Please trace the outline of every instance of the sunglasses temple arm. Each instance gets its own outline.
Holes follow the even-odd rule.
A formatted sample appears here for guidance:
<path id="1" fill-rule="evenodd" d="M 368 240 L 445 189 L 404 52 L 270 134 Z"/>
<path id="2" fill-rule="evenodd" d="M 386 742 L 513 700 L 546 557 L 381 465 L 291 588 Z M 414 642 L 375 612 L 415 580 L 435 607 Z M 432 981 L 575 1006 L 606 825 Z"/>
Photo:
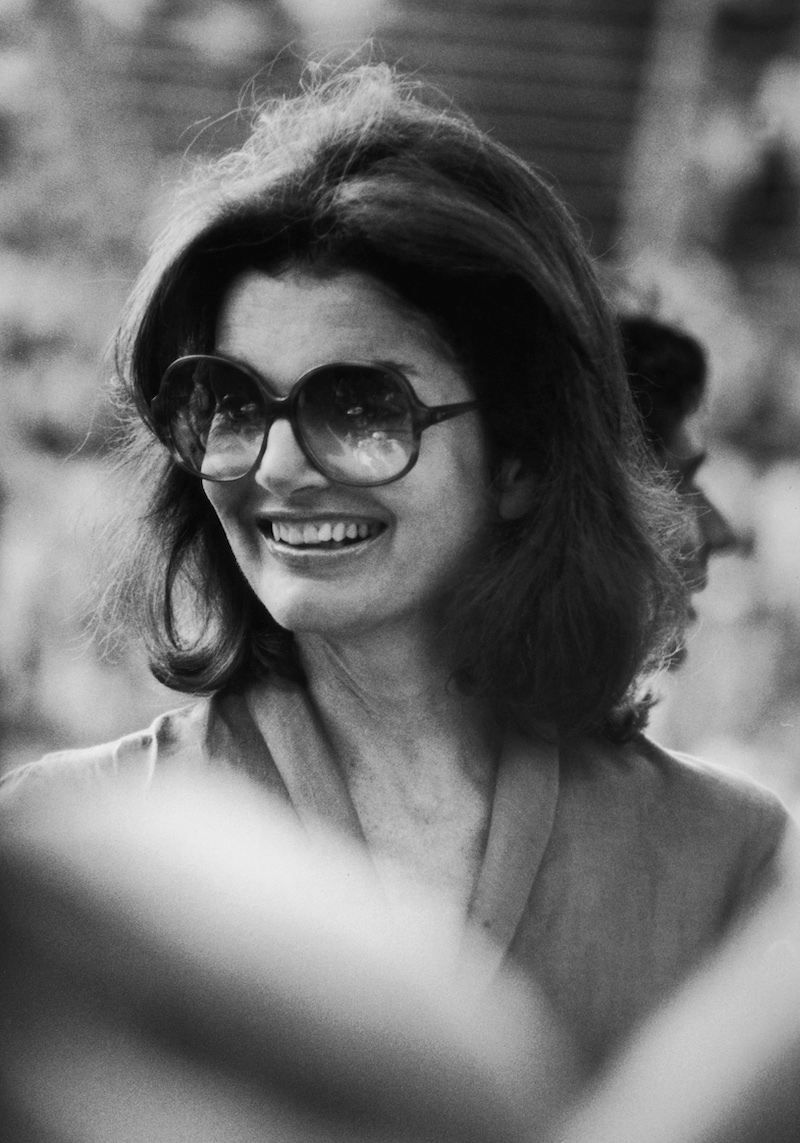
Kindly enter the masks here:
<path id="1" fill-rule="evenodd" d="M 476 410 L 479 406 L 479 402 L 474 400 L 473 401 L 437 406 L 426 409 L 426 414 L 424 418 L 425 427 L 431 426 L 460 415 L 470 411 Z"/>

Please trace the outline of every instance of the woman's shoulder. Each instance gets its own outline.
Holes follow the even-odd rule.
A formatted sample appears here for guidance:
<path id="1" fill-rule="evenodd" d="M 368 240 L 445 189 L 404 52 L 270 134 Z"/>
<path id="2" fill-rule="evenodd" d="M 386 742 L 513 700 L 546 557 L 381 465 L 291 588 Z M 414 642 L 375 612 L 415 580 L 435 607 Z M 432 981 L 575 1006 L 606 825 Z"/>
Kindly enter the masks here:
<path id="1" fill-rule="evenodd" d="M 0 782 L 0 797 L 9 798 L 15 793 L 54 786 L 75 788 L 100 785 L 145 790 L 157 779 L 180 770 L 192 773 L 202 770 L 235 772 L 285 796 L 285 790 L 268 746 L 252 715 L 247 690 L 223 690 L 211 696 L 197 699 L 159 715 L 149 727 L 97 746 L 54 752 L 8 773 Z M 273 687 L 262 687 L 258 693 L 266 709 L 266 722 L 280 717 L 273 708 Z"/>
<path id="2" fill-rule="evenodd" d="M 161 767 L 190 759 L 201 760 L 209 719 L 212 699 L 200 699 L 161 714 L 145 729 L 127 734 L 109 742 L 85 748 L 66 749 L 49 753 L 39 759 L 16 768 L 3 776 L 0 788 L 3 798 L 44 786 L 64 785 L 70 787 L 93 786 L 110 782 L 132 788 L 146 788 L 152 780 L 157 764 Z"/>
<path id="3" fill-rule="evenodd" d="M 621 745 L 592 739 L 573 743 L 563 753 L 556 852 L 562 850 L 598 899 L 615 900 L 622 915 L 632 902 L 645 902 L 669 920 L 678 919 L 684 933 L 705 934 L 703 940 L 716 938 L 782 885 L 786 877 L 785 853 L 798 842 L 798 828 L 778 795 L 748 777 L 723 767 L 663 748 L 641 735 Z"/>
<path id="4" fill-rule="evenodd" d="M 593 796 L 602 796 L 603 788 L 619 803 L 656 804 L 665 810 L 672 806 L 676 811 L 693 807 L 704 811 L 785 818 L 788 812 L 776 794 L 752 778 L 725 766 L 662 747 L 642 734 L 637 734 L 629 741 L 619 744 L 596 738 L 582 738 L 566 744 L 562 752 L 566 779 L 580 786 L 592 788 Z"/>
<path id="5" fill-rule="evenodd" d="M 577 740 L 564 751 L 562 786 L 564 798 L 571 811 L 591 820 L 599 834 L 607 828 L 657 850 L 666 857 L 674 853 L 676 861 L 694 863 L 700 868 L 710 868 L 716 863 L 722 866 L 755 868 L 772 859 L 790 833 L 797 830 L 785 805 L 773 791 L 735 770 L 661 747 L 641 734 L 621 745 L 595 739 Z"/>
<path id="6" fill-rule="evenodd" d="M 688 803 L 695 807 L 696 812 L 772 824 L 781 831 L 789 820 L 788 810 L 776 793 L 752 777 L 731 767 L 716 763 L 682 752 L 665 749 L 644 736 L 638 736 L 628 747 L 642 773 L 648 776 L 655 789 L 674 802 L 679 810 Z"/>

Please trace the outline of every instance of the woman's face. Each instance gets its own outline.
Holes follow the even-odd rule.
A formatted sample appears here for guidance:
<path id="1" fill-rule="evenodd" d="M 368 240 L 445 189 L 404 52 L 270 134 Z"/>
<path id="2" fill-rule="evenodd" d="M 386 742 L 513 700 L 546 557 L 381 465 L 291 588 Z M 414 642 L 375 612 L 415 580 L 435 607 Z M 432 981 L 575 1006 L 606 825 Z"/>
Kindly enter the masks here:
<path id="1" fill-rule="evenodd" d="M 313 469 L 301 450 L 286 419 L 274 422 L 260 467 L 253 474 L 228 484 L 206 482 L 204 486 L 241 569 L 260 601 L 280 625 L 293 631 L 338 636 L 432 619 L 468 559 L 480 544 L 496 509 L 490 487 L 488 447 L 478 413 L 470 412 L 424 431 L 416 467 L 395 483 L 372 488 L 340 485 Z M 406 375 L 420 399 L 428 405 L 460 402 L 473 396 L 461 372 L 427 320 L 405 308 L 389 289 L 368 275 L 348 270 L 327 278 L 291 269 L 277 277 L 250 270 L 234 281 L 223 300 L 217 326 L 216 351 L 245 363 L 261 374 L 275 395 L 283 396 L 302 373 L 317 365 L 337 361 L 391 363 Z"/>

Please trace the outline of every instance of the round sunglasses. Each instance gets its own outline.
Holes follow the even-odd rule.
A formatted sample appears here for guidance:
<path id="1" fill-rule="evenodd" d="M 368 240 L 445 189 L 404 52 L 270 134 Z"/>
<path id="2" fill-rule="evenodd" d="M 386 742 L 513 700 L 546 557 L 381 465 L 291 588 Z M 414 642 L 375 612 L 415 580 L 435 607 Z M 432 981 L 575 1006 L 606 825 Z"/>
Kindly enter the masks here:
<path id="1" fill-rule="evenodd" d="M 204 480 L 221 482 L 237 480 L 256 470 L 265 454 L 270 427 L 279 418 L 288 418 L 298 444 L 311 465 L 330 480 L 351 486 L 378 486 L 400 479 L 416 464 L 422 432 L 431 426 L 478 408 L 477 400 L 429 407 L 419 400 L 406 377 L 392 366 L 342 362 L 319 365 L 302 374 L 283 398 L 270 395 L 266 382 L 251 368 L 218 355 L 190 355 L 179 358 L 166 370 L 157 396 L 151 402 L 151 422 L 157 435 L 183 469 Z"/>

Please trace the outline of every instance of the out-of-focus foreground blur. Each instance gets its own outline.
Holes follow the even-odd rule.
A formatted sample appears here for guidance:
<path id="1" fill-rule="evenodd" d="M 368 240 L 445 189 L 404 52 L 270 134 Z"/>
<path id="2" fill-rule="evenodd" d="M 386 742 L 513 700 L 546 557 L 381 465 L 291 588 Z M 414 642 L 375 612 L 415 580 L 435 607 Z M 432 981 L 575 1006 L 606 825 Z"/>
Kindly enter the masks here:
<path id="1" fill-rule="evenodd" d="M 295 91 L 305 58 L 373 38 L 372 54 L 434 81 L 497 136 L 548 171 L 580 218 L 594 251 L 659 316 L 679 323 L 704 341 L 711 361 L 710 394 L 702 417 L 710 456 L 700 481 L 745 539 L 748 553 L 713 562 L 686 664 L 667 684 L 653 732 L 663 744 L 746 770 L 795 803 L 800 789 L 800 306 L 800 0 L 364 0 L 0 0 L 0 495 L 0 654 L 3 766 L 12 766 L 56 746 L 88 744 L 143 726 L 158 711 L 185 701 L 154 683 L 135 644 L 115 644 L 104 656 L 88 635 L 97 600 L 87 588 L 98 533 L 118 494 L 108 465 L 113 426 L 101 361 L 122 303 L 156 232 L 170 185 L 190 156 L 218 152 L 246 135 L 252 97 Z"/>
<path id="2" fill-rule="evenodd" d="M 544 996 L 507 966 L 500 973 L 481 933 L 455 926 L 440 900 L 322 828 L 310 832 L 249 782 L 226 775 L 170 772 L 143 792 L 133 784 L 30 783 L 13 803 L 0 804 L 0 1005 L 4 1046 L 0 1056 L 0 1118 L 4 1139 L 30 1143 L 468 1143 L 796 1143 L 800 1108 L 799 855 L 787 847 L 781 885 L 722 948 L 638 1029 L 600 1075 L 586 1076 L 575 1043 L 559 1028 Z"/>

